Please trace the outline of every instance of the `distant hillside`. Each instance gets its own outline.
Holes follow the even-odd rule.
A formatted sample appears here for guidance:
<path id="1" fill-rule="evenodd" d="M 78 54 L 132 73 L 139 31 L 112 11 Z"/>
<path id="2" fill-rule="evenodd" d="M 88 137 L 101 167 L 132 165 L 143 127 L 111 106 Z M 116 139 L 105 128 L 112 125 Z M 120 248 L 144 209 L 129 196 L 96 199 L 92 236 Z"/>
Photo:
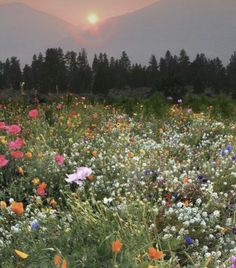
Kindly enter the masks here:
<path id="1" fill-rule="evenodd" d="M 49 47 L 61 47 L 65 50 L 73 50 L 78 51 L 84 46 L 92 58 L 93 53 L 106 52 L 110 56 L 120 57 L 122 51 L 125 49 L 133 62 L 147 63 L 151 54 L 155 54 L 158 58 L 164 55 L 167 50 L 177 54 L 183 47 L 192 58 L 199 52 L 205 53 L 209 57 L 220 57 L 226 63 L 231 55 L 236 49 L 236 0 L 161 0 L 153 4 L 140 10 L 121 16 L 115 17 L 102 22 L 98 25 L 86 30 L 71 25 L 64 21 L 21 4 L 0 5 L 0 59 L 15 55 L 19 57 L 23 63 L 30 62 L 34 53 L 38 53 Z"/>
<path id="2" fill-rule="evenodd" d="M 119 56 L 122 50 L 126 50 L 131 57 L 137 61 L 146 62 L 152 52 L 159 57 L 165 54 L 168 49 L 178 54 L 182 47 L 193 57 L 200 52 L 206 53 L 210 57 L 214 57 L 219 56 L 224 62 L 228 60 L 230 56 L 236 48 L 236 0 L 162 0 L 150 6 L 129 14 L 112 18 L 102 24 L 99 33 L 93 34 L 90 32 L 84 32 L 84 38 L 88 38 L 95 47 L 93 51 L 100 50 L 105 51 L 115 56 Z"/>
<path id="3" fill-rule="evenodd" d="M 70 33 L 72 26 L 66 22 L 57 18 L 35 10 L 23 4 L 8 4 L 6 5 L 1 5 L 0 8 L 0 59 L 4 59 L 11 56 L 17 56 L 24 62 L 30 62 L 34 53 L 38 53 L 49 47 L 56 47 L 61 46 L 65 48 L 69 48 L 68 39 L 70 39 L 69 31 Z"/>

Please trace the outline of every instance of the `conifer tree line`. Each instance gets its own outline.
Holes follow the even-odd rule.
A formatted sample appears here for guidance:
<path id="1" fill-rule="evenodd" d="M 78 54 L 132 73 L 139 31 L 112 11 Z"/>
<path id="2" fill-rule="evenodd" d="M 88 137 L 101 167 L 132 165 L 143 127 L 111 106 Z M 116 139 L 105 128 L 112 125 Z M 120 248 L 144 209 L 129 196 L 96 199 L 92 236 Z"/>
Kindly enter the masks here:
<path id="1" fill-rule="evenodd" d="M 21 70 L 20 62 L 16 57 L 12 57 L 4 62 L 0 62 L 0 90 L 10 88 L 18 91 L 24 81 L 24 90 L 36 90 L 40 93 L 64 92 L 101 94 L 106 95 L 111 88 L 121 89 L 128 86 L 132 88 L 145 87 L 149 87 L 156 91 L 162 92 L 165 96 L 180 97 L 184 95 L 188 92 L 192 92 L 196 94 L 201 94 L 209 90 L 213 94 L 220 94 L 218 93 L 231 94 L 236 98 L 236 51 L 231 56 L 228 65 L 224 66 L 222 62 L 219 58 L 209 59 L 202 53 L 197 55 L 192 62 L 183 48 L 178 55 L 172 55 L 170 51 L 166 52 L 165 56 L 157 60 L 155 55 L 151 55 L 148 65 L 144 66 L 140 64 L 132 64 L 129 57 L 124 50 L 118 60 L 113 57 L 109 58 L 106 53 L 95 54 L 92 64 L 89 64 L 87 54 L 84 48 L 78 53 L 71 51 L 64 53 L 61 48 L 48 48 L 44 56 L 42 53 L 33 56 L 31 65 L 25 65 Z"/>

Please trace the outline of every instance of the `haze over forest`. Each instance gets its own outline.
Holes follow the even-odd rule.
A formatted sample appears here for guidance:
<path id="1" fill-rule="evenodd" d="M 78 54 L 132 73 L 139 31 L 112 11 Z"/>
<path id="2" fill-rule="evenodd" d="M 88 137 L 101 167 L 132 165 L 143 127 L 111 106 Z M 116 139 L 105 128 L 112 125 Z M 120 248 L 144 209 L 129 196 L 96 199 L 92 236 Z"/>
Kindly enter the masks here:
<path id="1" fill-rule="evenodd" d="M 185 49 L 191 59 L 198 53 L 205 53 L 207 57 L 219 57 L 224 63 L 228 62 L 231 54 L 235 51 L 236 37 L 236 7 L 235 0 L 161 0 L 151 5 L 135 11 L 119 16 L 112 17 L 108 19 L 99 21 L 96 25 L 90 25 L 82 27 L 71 24 L 60 18 L 44 13 L 24 4 L 18 3 L 0 5 L 0 60 L 4 60 L 8 57 L 17 56 L 23 64 L 32 62 L 32 55 L 41 52 L 45 52 L 48 47 L 60 47 L 66 50 L 80 51 L 82 47 L 86 49 L 91 59 L 94 53 L 105 52 L 110 56 L 119 57 L 123 50 L 127 52 L 133 62 L 143 63 L 147 63 L 151 54 L 155 54 L 159 59 L 168 49 L 174 54 L 178 54 L 181 49 Z"/>

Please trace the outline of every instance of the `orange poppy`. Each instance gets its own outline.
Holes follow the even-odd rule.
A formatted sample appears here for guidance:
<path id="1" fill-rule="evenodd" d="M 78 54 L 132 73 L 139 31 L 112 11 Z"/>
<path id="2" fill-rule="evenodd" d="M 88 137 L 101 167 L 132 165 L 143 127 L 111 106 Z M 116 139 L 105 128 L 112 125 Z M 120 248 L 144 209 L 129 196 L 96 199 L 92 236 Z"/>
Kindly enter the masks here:
<path id="1" fill-rule="evenodd" d="M 48 185 L 44 182 L 43 182 L 38 186 L 42 189 L 45 190 L 47 186 Z"/>
<path id="2" fill-rule="evenodd" d="M 67 268 L 67 262 L 64 258 L 63 260 L 59 255 L 55 255 L 54 258 L 54 263 L 56 267 L 65 268 Z"/>
<path id="3" fill-rule="evenodd" d="M 62 262 L 61 268 L 67 268 L 67 262 L 64 258 Z"/>
<path id="4" fill-rule="evenodd" d="M 159 251 L 154 248 L 155 247 L 150 247 L 148 250 L 148 252 L 149 258 L 154 260 L 158 259 L 158 260 L 162 258 L 163 258 L 164 255 L 162 251 Z"/>
<path id="5" fill-rule="evenodd" d="M 121 250 L 122 246 L 122 244 L 120 240 L 115 240 L 112 244 L 112 252 L 117 253 Z"/>
<path id="6" fill-rule="evenodd" d="M 90 175 L 86 177 L 88 181 L 92 182 L 94 180 L 94 176 L 92 175 Z"/>
<path id="7" fill-rule="evenodd" d="M 22 215 L 24 213 L 24 209 L 23 204 L 22 202 L 17 202 L 13 201 L 11 205 L 11 209 L 14 213 L 18 215 Z"/>
<path id="8" fill-rule="evenodd" d="M 25 153 L 25 157 L 29 159 L 32 158 L 32 152 L 29 151 Z"/>
<path id="9" fill-rule="evenodd" d="M 61 257 L 59 255 L 55 255 L 54 258 L 54 264 L 57 266 L 59 266 L 61 262 Z"/>
<path id="10" fill-rule="evenodd" d="M 182 181 L 183 181 L 183 184 L 188 184 L 189 182 L 189 177 L 187 176 L 185 177 L 184 177 Z"/>
<path id="11" fill-rule="evenodd" d="M 134 153 L 132 152 L 128 152 L 128 158 L 133 158 L 134 157 Z"/>

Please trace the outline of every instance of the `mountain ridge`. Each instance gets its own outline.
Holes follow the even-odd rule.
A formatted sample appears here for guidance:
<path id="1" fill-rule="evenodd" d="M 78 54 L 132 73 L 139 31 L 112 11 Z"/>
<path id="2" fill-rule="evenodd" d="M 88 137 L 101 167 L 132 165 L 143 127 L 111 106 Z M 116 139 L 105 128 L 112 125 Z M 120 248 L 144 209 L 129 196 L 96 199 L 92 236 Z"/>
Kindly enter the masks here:
<path id="1" fill-rule="evenodd" d="M 94 53 L 105 52 L 110 56 L 119 57 L 124 49 L 127 52 L 133 62 L 143 63 L 146 64 L 151 54 L 155 54 L 158 58 L 164 55 L 168 49 L 174 54 L 178 54 L 181 49 L 185 49 L 191 58 L 195 57 L 197 53 L 204 53 L 209 57 L 218 57 L 225 62 L 229 61 L 230 56 L 236 49 L 234 45 L 236 42 L 236 5 L 233 0 L 225 0 L 223 4 L 221 0 L 161 0 L 148 6 L 132 12 L 107 19 L 94 26 L 90 26 L 86 29 L 72 25 L 67 22 L 56 17 L 32 8 L 19 2 L 0 5 L 0 59 L 4 59 L 11 56 L 17 56 L 24 62 L 29 62 L 33 54 L 43 52 L 49 47 L 61 47 L 65 50 L 73 50 L 77 51 L 84 47 L 92 58 Z M 16 19 L 12 19 L 16 13 Z M 6 6 L 8 10 L 6 13 Z"/>

